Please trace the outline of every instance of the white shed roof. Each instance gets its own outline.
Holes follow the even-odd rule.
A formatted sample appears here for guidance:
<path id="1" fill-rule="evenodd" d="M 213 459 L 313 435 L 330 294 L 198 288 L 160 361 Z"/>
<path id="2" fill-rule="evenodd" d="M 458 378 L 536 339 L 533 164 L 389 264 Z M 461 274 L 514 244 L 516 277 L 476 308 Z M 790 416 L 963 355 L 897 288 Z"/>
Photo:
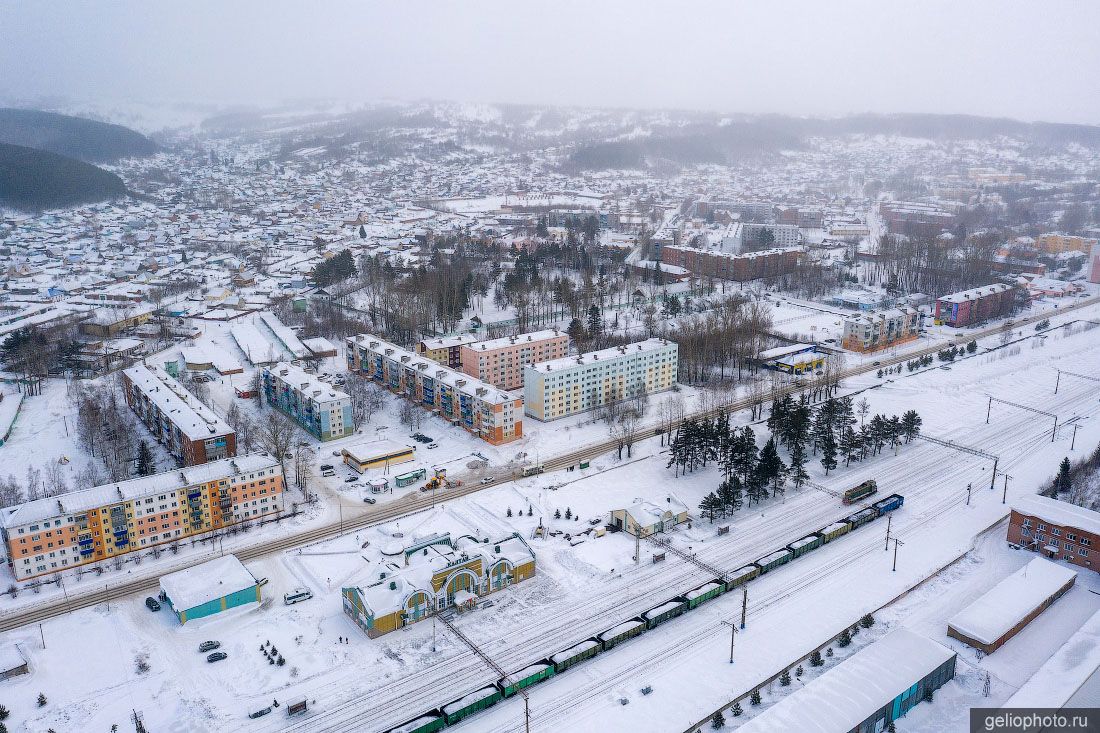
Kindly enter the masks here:
<path id="1" fill-rule="evenodd" d="M 228 555 L 161 577 L 159 586 L 171 601 L 173 608 L 179 611 L 190 609 L 256 585 L 256 579 L 234 555 Z"/>

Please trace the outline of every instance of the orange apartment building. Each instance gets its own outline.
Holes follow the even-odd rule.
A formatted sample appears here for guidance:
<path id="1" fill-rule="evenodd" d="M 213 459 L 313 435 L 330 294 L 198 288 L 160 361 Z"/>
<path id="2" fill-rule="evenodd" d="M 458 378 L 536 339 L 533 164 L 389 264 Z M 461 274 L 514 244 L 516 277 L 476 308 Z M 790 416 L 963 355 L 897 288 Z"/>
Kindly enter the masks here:
<path id="1" fill-rule="evenodd" d="M 547 330 L 483 341 L 462 346 L 460 350 L 461 371 L 502 389 L 511 390 L 523 389 L 524 367 L 529 364 L 557 359 L 567 355 L 569 346 L 569 336 L 555 328 Z"/>
<path id="2" fill-rule="evenodd" d="M 284 511 L 284 479 L 279 462 L 265 455 L 251 454 L 72 492 L 60 496 L 39 499 L 0 510 L 0 534 L 7 549 L 9 567 L 19 581 L 116 557 Z"/>

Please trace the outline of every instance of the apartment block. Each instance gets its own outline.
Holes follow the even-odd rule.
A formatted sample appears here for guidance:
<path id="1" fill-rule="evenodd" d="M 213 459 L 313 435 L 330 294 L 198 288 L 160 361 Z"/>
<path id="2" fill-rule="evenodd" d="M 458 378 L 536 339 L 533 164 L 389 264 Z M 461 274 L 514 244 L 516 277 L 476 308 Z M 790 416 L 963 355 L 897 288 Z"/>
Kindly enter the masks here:
<path id="1" fill-rule="evenodd" d="M 685 268 L 697 276 L 712 277 L 729 280 L 742 281 L 779 276 L 791 272 L 796 268 L 802 253 L 801 248 L 776 248 L 741 254 L 736 254 L 677 246 L 662 246 L 660 252 L 662 264 Z"/>
<path id="2" fill-rule="evenodd" d="M 946 325 L 959 328 L 980 323 L 986 320 L 1011 313 L 1015 305 L 1016 289 L 1006 284 L 994 284 L 943 296 L 937 299 L 935 307 L 935 322 L 939 325 Z"/>
<path id="3" fill-rule="evenodd" d="M 460 350 L 461 371 L 502 389 L 513 390 L 522 388 L 524 367 L 528 364 L 552 360 L 568 355 L 569 337 L 558 328 L 479 342 L 462 346 Z"/>
<path id="4" fill-rule="evenodd" d="M 39 499 L 0 510 L 0 534 L 7 549 L 9 567 L 19 581 L 117 557 L 280 512 L 284 511 L 284 478 L 278 461 L 265 455 L 251 454 L 71 492 L 60 496 Z"/>
<path id="5" fill-rule="evenodd" d="M 1036 246 L 1040 251 L 1050 254 L 1059 254 L 1067 252 L 1079 252 L 1088 254 L 1098 243 L 1098 239 L 1067 235 L 1056 233 L 1047 233 L 1037 237 Z"/>
<path id="6" fill-rule="evenodd" d="M 449 368 L 456 369 L 461 369 L 461 351 L 463 347 L 478 341 L 478 337 L 473 334 L 461 334 L 459 335 L 422 340 L 417 343 L 416 350 L 418 354 Z"/>
<path id="7" fill-rule="evenodd" d="M 369 334 L 363 334 L 346 340 L 349 370 L 374 380 L 399 395 L 496 445 L 510 442 L 522 437 L 523 400 L 486 382 L 442 365 Z"/>
<path id="8" fill-rule="evenodd" d="M 611 400 L 631 398 L 639 394 L 651 394 L 669 389 L 675 384 L 678 365 L 678 348 L 676 343 L 661 339 L 651 339 L 637 343 L 531 365 L 525 367 L 524 386 L 526 414 L 544 422 L 598 408 Z"/>
<path id="9" fill-rule="evenodd" d="M 263 370 L 262 383 L 268 403 L 295 421 L 300 426 L 319 440 L 326 441 L 354 434 L 351 401 L 348 395 L 290 363 L 281 362 Z"/>
<path id="10" fill-rule="evenodd" d="M 162 443 L 182 466 L 192 466 L 236 456 L 236 433 L 210 409 L 204 405 L 161 367 L 139 364 L 122 371 L 122 378 L 125 396 L 129 407 L 143 422 L 158 442 Z"/>
<path id="11" fill-rule="evenodd" d="M 880 311 L 871 311 L 845 317 L 843 327 L 842 348 L 859 352 L 872 352 L 914 340 L 919 337 L 923 319 L 918 310 L 904 306 L 897 308 Z"/>

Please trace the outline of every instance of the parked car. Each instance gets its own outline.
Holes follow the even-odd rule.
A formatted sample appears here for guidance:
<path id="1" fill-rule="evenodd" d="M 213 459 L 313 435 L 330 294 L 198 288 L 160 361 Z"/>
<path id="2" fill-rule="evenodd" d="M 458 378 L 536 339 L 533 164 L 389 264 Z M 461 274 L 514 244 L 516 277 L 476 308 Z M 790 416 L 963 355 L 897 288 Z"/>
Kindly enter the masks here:
<path id="1" fill-rule="evenodd" d="M 249 713 L 248 716 L 250 719 L 254 719 L 262 717 L 268 714 L 272 711 L 272 707 L 268 706 L 259 710 Z"/>
<path id="2" fill-rule="evenodd" d="M 335 470 L 331 469 L 323 469 L 321 473 L 322 477 L 334 477 L 336 474 Z"/>
<path id="3" fill-rule="evenodd" d="M 258 580 L 256 585 L 261 587 L 265 585 L 270 581 L 267 577 L 263 577 L 259 579 Z"/>
<path id="4" fill-rule="evenodd" d="M 207 663 L 213 663 L 219 661 L 225 660 L 227 658 L 227 654 L 223 652 L 216 652 L 207 656 Z"/>
<path id="5" fill-rule="evenodd" d="M 331 464 L 321 464 L 320 467 L 321 470 L 334 470 L 334 466 Z"/>
<path id="6" fill-rule="evenodd" d="M 359 476 L 350 476 L 346 478 L 345 478 L 344 482 L 347 483 L 351 483 L 359 481 Z"/>
<path id="7" fill-rule="evenodd" d="M 487 484 L 491 483 L 494 479 L 491 477 L 483 477 L 480 482 L 482 484 Z"/>
<path id="8" fill-rule="evenodd" d="M 290 605 L 313 598 L 310 590 L 305 588 L 295 588 L 295 589 L 285 594 L 284 595 L 284 605 Z"/>
<path id="9" fill-rule="evenodd" d="M 438 447 L 438 444 L 434 442 L 431 443 L 427 445 L 428 450 L 429 449 L 434 449 Z"/>
<path id="10" fill-rule="evenodd" d="M 376 499 L 368 496 L 363 499 L 364 502 L 368 504 L 373 505 L 377 503 Z"/>
<path id="11" fill-rule="evenodd" d="M 342 452 L 339 450 L 335 450 L 331 453 L 334 457 L 338 457 L 342 455 Z"/>
<path id="12" fill-rule="evenodd" d="M 220 642 L 211 640 L 210 641 L 206 641 L 200 644 L 199 648 L 199 652 L 202 653 L 211 652 L 216 649 L 220 648 Z"/>
<path id="13" fill-rule="evenodd" d="M 149 609 L 151 611 L 155 612 L 161 610 L 161 604 L 155 598 L 151 597 L 147 597 L 145 600 L 145 604 Z"/>

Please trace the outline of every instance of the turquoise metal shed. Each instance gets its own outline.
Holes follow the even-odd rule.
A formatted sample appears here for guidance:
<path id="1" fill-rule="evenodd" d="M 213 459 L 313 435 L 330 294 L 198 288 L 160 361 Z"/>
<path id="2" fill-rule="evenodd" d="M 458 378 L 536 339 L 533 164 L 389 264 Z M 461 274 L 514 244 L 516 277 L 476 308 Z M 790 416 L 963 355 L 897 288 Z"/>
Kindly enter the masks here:
<path id="1" fill-rule="evenodd" d="M 261 601 L 261 591 L 257 581 L 235 556 L 229 555 L 162 577 L 160 583 L 161 589 L 170 607 L 182 624 L 188 621 L 213 615 L 229 609 Z"/>

